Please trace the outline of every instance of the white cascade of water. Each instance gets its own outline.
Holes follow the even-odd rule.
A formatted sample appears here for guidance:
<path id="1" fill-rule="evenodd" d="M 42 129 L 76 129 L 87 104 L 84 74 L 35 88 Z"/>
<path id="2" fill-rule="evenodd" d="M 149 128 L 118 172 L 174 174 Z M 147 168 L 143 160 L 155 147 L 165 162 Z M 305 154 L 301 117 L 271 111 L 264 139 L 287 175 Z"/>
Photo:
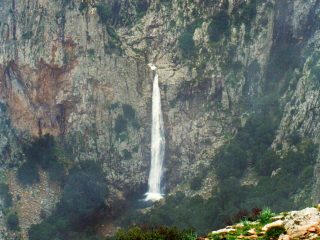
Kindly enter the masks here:
<path id="1" fill-rule="evenodd" d="M 165 149 L 165 142 L 164 129 L 163 118 L 161 108 L 161 98 L 159 85 L 158 80 L 159 76 L 158 75 L 156 66 L 150 63 L 149 66 L 155 73 L 153 84 L 152 105 L 152 125 L 151 148 L 151 166 L 149 175 L 148 186 L 148 192 L 144 195 L 146 196 L 145 201 L 159 201 L 163 196 L 161 192 L 161 184 L 163 169 L 163 164 Z"/>

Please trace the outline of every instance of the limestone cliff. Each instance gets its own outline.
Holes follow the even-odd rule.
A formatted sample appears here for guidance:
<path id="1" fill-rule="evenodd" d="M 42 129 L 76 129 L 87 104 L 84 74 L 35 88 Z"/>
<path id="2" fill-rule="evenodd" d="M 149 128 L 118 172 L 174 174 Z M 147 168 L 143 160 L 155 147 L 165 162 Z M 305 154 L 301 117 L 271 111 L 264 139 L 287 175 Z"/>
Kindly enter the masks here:
<path id="1" fill-rule="evenodd" d="M 174 1 L 156 0 L 135 1 L 127 0 L 112 1 L 80 0 L 19 0 L 0 0 L 0 105 L 0 149 L 3 166 L 20 163 L 23 159 L 19 145 L 19 139 L 49 133 L 69 148 L 75 162 L 87 160 L 103 162 L 105 175 L 111 185 L 119 194 L 132 192 L 146 185 L 149 170 L 152 74 L 146 65 L 151 61 L 158 66 L 161 88 L 167 146 L 165 161 L 165 178 L 166 192 L 182 189 L 193 194 L 185 185 L 195 174 L 207 166 L 220 147 L 231 139 L 254 111 L 251 107 L 258 98 L 271 91 L 279 90 L 282 116 L 273 146 L 280 151 L 290 147 L 289 139 L 292 133 L 311 138 L 318 144 L 319 130 L 319 32 L 320 1 L 228 0 L 211 1 L 203 0 Z M 205 196 L 216 183 L 215 176 L 210 174 L 198 192 Z M 314 201 L 318 201 L 320 176 L 316 165 L 315 178 Z"/>

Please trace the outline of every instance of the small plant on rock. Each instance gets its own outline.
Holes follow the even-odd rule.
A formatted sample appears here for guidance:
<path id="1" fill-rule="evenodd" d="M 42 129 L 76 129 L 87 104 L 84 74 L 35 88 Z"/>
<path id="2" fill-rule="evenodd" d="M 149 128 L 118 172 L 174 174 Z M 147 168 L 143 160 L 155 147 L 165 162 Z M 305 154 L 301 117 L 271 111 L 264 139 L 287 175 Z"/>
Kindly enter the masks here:
<path id="1" fill-rule="evenodd" d="M 268 208 L 265 208 L 261 213 L 259 217 L 258 216 L 258 220 L 263 224 L 266 224 L 270 222 L 270 219 L 274 216 L 276 215 L 270 210 L 272 209 Z"/>
<path id="2" fill-rule="evenodd" d="M 274 227 L 270 229 L 266 232 L 266 238 L 269 239 L 278 239 L 278 237 L 282 234 L 286 232 L 284 228 L 282 227 Z"/>

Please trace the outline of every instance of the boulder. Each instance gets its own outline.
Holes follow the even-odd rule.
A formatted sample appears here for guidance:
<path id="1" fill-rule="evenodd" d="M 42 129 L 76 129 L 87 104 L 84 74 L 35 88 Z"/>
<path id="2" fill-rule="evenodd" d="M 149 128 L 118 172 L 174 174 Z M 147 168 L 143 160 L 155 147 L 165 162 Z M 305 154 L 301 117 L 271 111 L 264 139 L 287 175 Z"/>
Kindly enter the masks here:
<path id="1" fill-rule="evenodd" d="M 292 238 L 298 238 L 298 239 L 305 235 L 309 232 L 316 233 L 320 227 L 320 212 L 315 208 L 307 208 L 300 211 L 294 211 L 289 213 L 285 218 L 284 223 L 284 227 L 286 230 L 288 235 Z"/>
<path id="2" fill-rule="evenodd" d="M 217 231 L 212 231 L 213 236 L 214 235 L 219 234 L 224 234 L 234 232 L 236 232 L 236 229 L 232 228 L 223 228 L 225 229 L 215 230 Z"/>
<path id="3" fill-rule="evenodd" d="M 277 221 L 267 224 L 262 228 L 262 231 L 266 231 L 265 232 L 271 229 L 271 228 L 278 227 L 284 227 L 284 221 L 282 220 L 277 220 Z"/>

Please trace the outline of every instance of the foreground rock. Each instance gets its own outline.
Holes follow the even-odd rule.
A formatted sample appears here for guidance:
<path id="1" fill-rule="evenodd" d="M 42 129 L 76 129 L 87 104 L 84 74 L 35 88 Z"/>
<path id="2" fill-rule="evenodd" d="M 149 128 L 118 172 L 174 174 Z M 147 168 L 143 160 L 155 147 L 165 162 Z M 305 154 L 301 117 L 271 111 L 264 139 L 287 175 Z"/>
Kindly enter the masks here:
<path id="1" fill-rule="evenodd" d="M 265 213 L 263 213 L 259 216 L 257 221 L 253 222 L 245 221 L 241 224 L 237 224 L 233 226 L 229 226 L 223 229 L 218 230 L 213 232 L 209 234 L 209 239 L 277 239 L 281 240 L 304 239 L 320 239 L 320 213 L 319 208 L 307 208 L 299 211 L 294 211 L 286 213 L 282 213 L 276 216 L 269 216 L 269 219 L 267 219 L 267 223 L 261 221 L 264 219 L 260 216 Z"/>

